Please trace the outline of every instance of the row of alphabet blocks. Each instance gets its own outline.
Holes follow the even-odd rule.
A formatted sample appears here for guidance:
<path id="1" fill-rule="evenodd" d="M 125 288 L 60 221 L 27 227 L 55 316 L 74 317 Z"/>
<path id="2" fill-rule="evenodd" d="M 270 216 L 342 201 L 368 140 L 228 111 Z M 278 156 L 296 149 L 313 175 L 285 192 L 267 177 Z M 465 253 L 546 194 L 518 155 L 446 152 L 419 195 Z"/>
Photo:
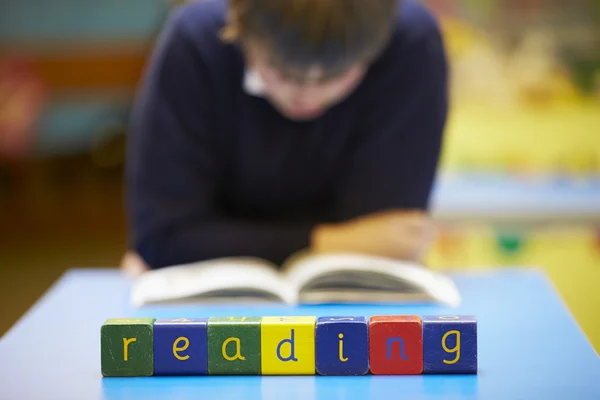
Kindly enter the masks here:
<path id="1" fill-rule="evenodd" d="M 312 317 L 304 316 L 266 317 L 227 317 L 164 319 L 143 318 L 135 319 L 108 319 L 101 328 L 101 366 L 103 376 L 200 375 L 234 375 L 238 374 L 273 375 L 362 375 L 366 374 L 399 375 L 430 373 L 477 373 L 477 322 L 474 316 L 376 316 L 369 319 L 361 316 L 347 317 Z"/>

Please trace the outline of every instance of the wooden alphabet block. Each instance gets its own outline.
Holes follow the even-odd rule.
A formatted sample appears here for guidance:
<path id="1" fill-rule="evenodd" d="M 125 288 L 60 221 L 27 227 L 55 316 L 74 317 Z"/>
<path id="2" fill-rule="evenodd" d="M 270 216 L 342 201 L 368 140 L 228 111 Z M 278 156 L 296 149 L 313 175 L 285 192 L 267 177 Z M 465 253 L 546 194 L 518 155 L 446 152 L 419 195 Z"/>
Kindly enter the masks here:
<path id="1" fill-rule="evenodd" d="M 424 366 L 424 373 L 477 373 L 477 322 L 475 316 L 423 316 Z"/>
<path id="2" fill-rule="evenodd" d="M 208 368 L 209 374 L 214 375 L 220 374 L 229 375 L 254 374 L 258 376 L 261 372 L 261 317 L 244 317 L 211 317 L 208 322 Z"/>
<path id="3" fill-rule="evenodd" d="M 207 318 L 196 318 L 192 319 L 181 318 L 177 319 L 160 319 L 154 322 L 154 375 L 207 375 L 208 369 Z"/>
<path id="4" fill-rule="evenodd" d="M 369 371 L 368 324 L 365 317 L 358 316 L 356 317 L 322 317 L 317 320 L 315 336 L 316 348 L 316 371 L 322 375 L 364 375 Z"/>
<path id="5" fill-rule="evenodd" d="M 153 376 L 154 367 L 153 330 L 154 318 L 138 318 L 136 319 L 107 319 L 101 328 L 101 369 L 103 376 Z"/>
<path id="6" fill-rule="evenodd" d="M 261 369 L 263 375 L 306 375 L 315 374 L 315 329 L 316 317 L 301 316 L 291 317 L 263 317 L 261 323 Z"/>
<path id="7" fill-rule="evenodd" d="M 422 324 L 420 316 L 372 316 L 369 322 L 369 349 L 370 369 L 373 374 L 384 375 L 400 375 L 421 374 L 423 370 L 423 353 Z"/>

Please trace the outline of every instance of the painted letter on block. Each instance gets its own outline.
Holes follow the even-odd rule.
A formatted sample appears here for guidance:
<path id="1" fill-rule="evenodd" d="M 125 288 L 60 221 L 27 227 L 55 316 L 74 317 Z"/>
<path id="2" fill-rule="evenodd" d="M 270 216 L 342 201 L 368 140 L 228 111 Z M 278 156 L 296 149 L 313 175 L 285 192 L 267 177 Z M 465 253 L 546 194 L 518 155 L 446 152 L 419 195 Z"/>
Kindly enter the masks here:
<path id="1" fill-rule="evenodd" d="M 272 374 L 291 375 L 315 374 L 315 329 L 316 317 L 262 317 L 261 327 L 262 375 Z"/>
<path id="2" fill-rule="evenodd" d="M 101 368 L 103 376 L 153 376 L 154 363 L 153 340 L 153 325 L 156 319 L 150 318 L 139 318 L 135 319 L 108 319 L 101 328 Z"/>
<path id="3" fill-rule="evenodd" d="M 208 359 L 209 374 L 214 375 L 257 375 L 261 373 L 261 317 L 211 317 L 208 322 L 208 342 L 209 346 Z"/>
<path id="4" fill-rule="evenodd" d="M 477 373 L 477 322 L 475 316 L 423 316 L 424 366 L 424 373 Z"/>
<path id="5" fill-rule="evenodd" d="M 367 373 L 369 368 L 368 351 L 368 323 L 364 317 L 322 317 L 317 320 L 315 337 L 316 343 L 316 371 L 322 375 L 362 375 Z"/>
<path id="6" fill-rule="evenodd" d="M 155 375 L 207 375 L 207 318 L 195 318 L 191 319 L 183 318 L 177 319 L 160 319 L 155 322 L 154 331 Z"/>
<path id="7" fill-rule="evenodd" d="M 423 354 L 422 325 L 420 317 L 416 316 L 372 316 L 369 323 L 369 347 L 370 369 L 373 374 L 393 374 L 397 375 L 414 374 L 421 374 L 423 370 Z"/>

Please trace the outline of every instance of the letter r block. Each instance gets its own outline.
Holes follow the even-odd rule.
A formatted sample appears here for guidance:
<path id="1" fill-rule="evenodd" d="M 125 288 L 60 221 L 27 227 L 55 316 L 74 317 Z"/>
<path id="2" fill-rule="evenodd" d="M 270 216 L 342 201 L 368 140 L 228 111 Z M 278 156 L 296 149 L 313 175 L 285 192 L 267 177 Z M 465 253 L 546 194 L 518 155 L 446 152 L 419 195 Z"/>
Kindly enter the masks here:
<path id="1" fill-rule="evenodd" d="M 153 376 L 154 368 L 153 337 L 153 330 L 154 318 L 141 318 L 133 319 L 107 319 L 101 328 L 101 369 L 103 376 Z"/>
<path id="2" fill-rule="evenodd" d="M 207 318 L 180 318 L 176 319 L 158 319 L 154 325 L 154 375 L 206 375 L 208 370 L 207 359 L 208 352 L 207 337 Z"/>
<path id="3" fill-rule="evenodd" d="M 423 353 L 422 324 L 420 316 L 372 316 L 369 322 L 369 356 L 371 373 L 381 375 L 402 375 L 421 374 L 423 370 Z"/>
<path id="4" fill-rule="evenodd" d="M 261 324 L 261 344 L 262 358 L 261 363 L 263 375 L 310 375 L 315 374 L 315 331 L 316 317 L 310 316 L 298 316 L 294 317 L 263 317 Z"/>
<path id="5" fill-rule="evenodd" d="M 211 317 L 208 321 L 208 371 L 210 375 L 259 375 L 261 371 L 261 317 L 253 317 L 237 316 L 235 317 Z"/>
<path id="6" fill-rule="evenodd" d="M 423 316 L 424 368 L 424 373 L 454 373 L 477 374 L 477 322 L 475 316 Z"/>

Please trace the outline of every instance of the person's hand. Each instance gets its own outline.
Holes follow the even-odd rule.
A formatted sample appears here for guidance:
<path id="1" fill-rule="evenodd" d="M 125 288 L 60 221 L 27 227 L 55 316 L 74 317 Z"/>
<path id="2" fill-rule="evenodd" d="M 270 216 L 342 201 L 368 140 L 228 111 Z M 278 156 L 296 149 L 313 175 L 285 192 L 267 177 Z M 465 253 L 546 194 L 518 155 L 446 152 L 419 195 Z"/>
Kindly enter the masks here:
<path id="1" fill-rule="evenodd" d="M 144 272 L 150 269 L 149 267 L 139 255 L 133 252 L 127 252 L 124 256 L 121 262 L 121 269 L 125 275 L 129 277 L 134 278 L 140 275 Z"/>
<path id="2" fill-rule="evenodd" d="M 356 218 L 343 223 L 318 225 L 313 231 L 311 249 L 315 253 L 350 252 L 374 255 L 418 262 L 422 260 L 434 236 L 434 228 L 433 224 L 427 215 L 420 211 L 387 211 Z"/>

